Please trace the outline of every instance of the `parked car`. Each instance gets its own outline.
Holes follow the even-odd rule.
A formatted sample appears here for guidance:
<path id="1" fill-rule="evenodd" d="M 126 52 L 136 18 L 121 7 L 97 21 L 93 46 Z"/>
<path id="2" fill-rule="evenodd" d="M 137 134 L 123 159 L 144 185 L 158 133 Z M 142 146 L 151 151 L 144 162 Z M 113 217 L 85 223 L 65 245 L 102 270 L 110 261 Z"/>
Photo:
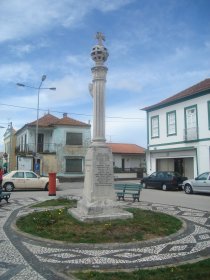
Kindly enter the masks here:
<path id="1" fill-rule="evenodd" d="M 15 170 L 8 173 L 3 176 L 2 186 L 5 191 L 12 191 L 15 189 L 42 189 L 47 191 L 48 190 L 49 182 L 49 177 L 42 177 L 38 175 L 32 171 Z M 59 181 L 56 177 L 56 187 L 59 183 Z"/>
<path id="2" fill-rule="evenodd" d="M 148 176 L 143 178 L 141 181 L 141 184 L 142 182 L 144 188 L 146 188 L 149 186 L 155 188 L 161 189 L 165 191 L 168 190 L 172 190 L 177 189 L 182 190 L 182 185 L 183 181 L 189 179 L 186 177 L 184 177 L 179 174 L 179 173 L 171 171 L 157 171 L 159 172 L 155 172 Z"/>
<path id="3" fill-rule="evenodd" d="M 191 179 L 184 181 L 182 187 L 186 194 L 191 194 L 195 192 L 197 192 L 210 193 L 210 172 L 207 172 L 203 173 L 194 179 Z"/>

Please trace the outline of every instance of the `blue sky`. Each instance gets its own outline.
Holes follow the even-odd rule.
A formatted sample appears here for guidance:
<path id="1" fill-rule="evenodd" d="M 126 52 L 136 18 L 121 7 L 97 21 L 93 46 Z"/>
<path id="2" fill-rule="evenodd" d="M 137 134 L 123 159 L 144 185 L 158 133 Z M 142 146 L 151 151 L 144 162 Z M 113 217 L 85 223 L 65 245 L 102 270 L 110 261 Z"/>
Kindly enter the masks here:
<path id="1" fill-rule="evenodd" d="M 106 38 L 105 45 L 110 53 L 106 64 L 108 68 L 106 91 L 106 135 L 107 141 L 137 144 L 146 148 L 146 113 L 139 109 L 160 101 L 205 79 L 210 77 L 210 0 L 61 0 L 0 0 L 0 110 L 1 114 L 0 125 L 6 127 L 8 122 L 12 122 L 15 129 L 21 128 L 24 124 L 36 120 L 37 90 L 17 87 L 16 82 L 38 87 L 43 74 L 47 74 L 47 79 L 43 82 L 43 87 L 57 87 L 56 92 L 43 89 L 40 93 L 40 117 L 48 111 L 58 117 L 67 112 L 68 116 L 85 122 L 92 121 L 92 99 L 88 90 L 88 84 L 92 81 L 91 68 L 94 64 L 90 57 L 91 48 L 96 44 L 95 35 L 97 31 L 103 32 Z M 0 129 L 0 146 L 2 151 L 3 136 L 5 129 Z"/>

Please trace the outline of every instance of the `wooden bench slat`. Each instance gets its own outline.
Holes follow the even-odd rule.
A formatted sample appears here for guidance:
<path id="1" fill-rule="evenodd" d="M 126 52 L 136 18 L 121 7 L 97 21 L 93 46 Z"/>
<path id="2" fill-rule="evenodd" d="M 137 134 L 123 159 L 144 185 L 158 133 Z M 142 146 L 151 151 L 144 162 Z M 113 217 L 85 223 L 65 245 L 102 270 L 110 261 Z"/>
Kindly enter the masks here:
<path id="1" fill-rule="evenodd" d="M 140 193 L 143 188 L 144 187 L 140 184 L 115 184 L 114 187 L 115 191 L 119 201 L 122 198 L 123 201 L 125 198 L 125 196 L 129 196 L 132 197 L 134 202 L 137 200 L 139 201 Z"/>

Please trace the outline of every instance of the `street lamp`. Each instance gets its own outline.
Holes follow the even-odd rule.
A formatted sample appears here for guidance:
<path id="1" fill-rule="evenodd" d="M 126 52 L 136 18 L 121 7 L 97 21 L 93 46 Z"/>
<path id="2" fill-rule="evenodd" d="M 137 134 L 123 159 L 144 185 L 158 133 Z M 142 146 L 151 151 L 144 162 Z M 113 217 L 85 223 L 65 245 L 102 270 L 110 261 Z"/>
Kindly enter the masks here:
<path id="1" fill-rule="evenodd" d="M 45 81 L 46 77 L 46 75 L 42 75 L 41 81 L 39 86 L 37 87 L 32 86 L 23 84 L 22 83 L 18 83 L 15 85 L 22 87 L 26 87 L 34 89 L 37 89 L 38 90 L 37 99 L 37 114 L 36 125 L 35 142 L 35 156 L 37 156 L 38 149 L 38 134 L 39 118 L 39 100 L 40 90 L 45 89 L 52 90 L 56 90 L 56 87 L 52 87 L 48 88 L 41 87 L 43 82 Z M 36 158 L 36 164 L 37 162 L 37 157 Z"/>

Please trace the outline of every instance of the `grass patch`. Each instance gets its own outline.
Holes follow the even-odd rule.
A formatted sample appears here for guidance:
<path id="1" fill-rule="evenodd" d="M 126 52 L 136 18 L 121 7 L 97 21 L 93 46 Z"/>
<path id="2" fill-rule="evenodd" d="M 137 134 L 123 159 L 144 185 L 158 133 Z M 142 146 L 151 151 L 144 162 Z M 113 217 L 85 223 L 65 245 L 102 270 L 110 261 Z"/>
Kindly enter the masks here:
<path id="1" fill-rule="evenodd" d="M 130 272 L 110 272 L 103 273 L 91 271 L 84 273 L 80 272 L 72 274 L 79 279 L 82 280 L 86 279 L 91 280 L 140 280 L 138 279 L 145 280 L 169 280 L 167 279 L 174 280 L 210 280 L 210 258 L 196 263 L 183 265 L 175 267 L 160 268 L 156 269 L 146 270 L 141 270 Z"/>
<path id="2" fill-rule="evenodd" d="M 60 206 L 72 207 L 76 207 L 77 203 L 77 201 L 75 200 L 71 200 L 67 198 L 65 198 L 61 197 L 63 198 L 53 199 L 47 200 L 36 204 L 31 206 L 31 208 L 43 207 Z"/>
<path id="3" fill-rule="evenodd" d="M 102 243 L 125 242 L 147 240 L 152 238 L 161 237 L 177 232 L 182 227 L 182 222 L 176 218 L 165 214 L 134 208 L 126 209 L 134 214 L 134 219 L 120 220 L 114 220 L 103 222 L 84 223 L 77 220 L 68 213 L 67 208 L 75 206 L 75 201 L 70 200 L 69 205 L 64 208 L 53 210 L 47 210 L 40 212 L 34 212 L 17 220 L 17 225 L 20 230 L 40 237 L 77 243 Z M 45 203 L 57 203 L 53 199 L 51 202 L 47 201 L 43 204 L 44 207 L 48 206 Z"/>

